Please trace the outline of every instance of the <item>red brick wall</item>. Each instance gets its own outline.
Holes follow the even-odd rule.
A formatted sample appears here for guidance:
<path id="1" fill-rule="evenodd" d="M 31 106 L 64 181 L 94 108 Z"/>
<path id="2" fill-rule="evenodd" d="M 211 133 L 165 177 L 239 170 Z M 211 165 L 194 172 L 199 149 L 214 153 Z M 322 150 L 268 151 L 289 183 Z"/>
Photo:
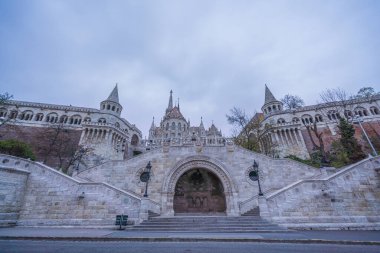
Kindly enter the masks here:
<path id="1" fill-rule="evenodd" d="M 81 130 L 61 129 L 56 142 L 52 144 L 53 136 L 57 133 L 57 129 L 46 127 L 35 127 L 11 125 L 4 125 L 0 127 L 0 140 L 15 139 L 27 143 L 31 146 L 36 157 L 36 161 L 42 161 L 46 158 L 45 163 L 51 167 L 58 168 L 61 162 L 57 153 L 61 154 L 62 167 L 66 166 L 72 154 L 78 146 L 81 134 Z"/>
<path id="2" fill-rule="evenodd" d="M 374 121 L 362 123 L 364 128 L 371 140 L 373 144 L 378 151 L 380 150 L 380 121 Z M 323 139 L 325 146 L 325 150 L 328 151 L 331 149 L 331 145 L 333 141 L 340 138 L 339 131 L 340 130 L 336 129 L 337 134 L 334 136 L 332 135 L 330 130 L 326 127 L 318 129 L 323 132 Z M 359 125 L 354 125 L 355 129 L 355 136 L 359 143 L 362 147 L 366 154 L 370 153 L 371 151 L 370 147 L 361 130 Z M 307 148 L 310 154 L 313 150 L 313 145 L 308 133 L 306 129 L 301 131 Z M 319 144 L 316 138 L 312 132 L 313 138 L 317 144 Z"/>
<path id="3" fill-rule="evenodd" d="M 329 128 L 325 127 L 317 129 L 319 132 L 323 131 L 323 135 L 322 138 L 325 146 L 325 150 L 328 151 L 331 149 L 331 145 L 333 141 L 339 138 L 337 135 L 333 136 Z M 313 145 L 310 137 L 306 129 L 303 129 L 301 132 L 305 142 L 308 152 L 311 153 L 313 152 Z M 316 144 L 319 145 L 318 139 L 317 139 L 312 131 L 311 130 L 311 134 Z"/>
<path id="4" fill-rule="evenodd" d="M 373 145 L 378 152 L 379 154 L 380 148 L 380 121 L 374 121 L 370 122 L 366 122 L 362 123 L 362 125 L 370 139 Z M 355 133 L 355 137 L 359 140 L 359 144 L 362 145 L 363 149 L 364 150 L 366 154 L 371 153 L 371 149 L 362 131 L 358 125 L 355 125 L 355 129 L 356 129 Z"/>

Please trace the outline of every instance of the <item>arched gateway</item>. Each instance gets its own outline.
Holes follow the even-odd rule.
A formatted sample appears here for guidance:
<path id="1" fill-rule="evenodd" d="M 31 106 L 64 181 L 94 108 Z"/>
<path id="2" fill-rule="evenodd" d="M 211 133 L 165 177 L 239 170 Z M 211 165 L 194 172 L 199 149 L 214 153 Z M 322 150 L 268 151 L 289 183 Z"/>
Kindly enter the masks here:
<path id="1" fill-rule="evenodd" d="M 238 215 L 237 204 L 234 197 L 237 194 L 236 187 L 227 171 L 222 164 L 206 156 L 191 156 L 177 163 L 167 176 L 163 188 L 162 210 L 164 215 L 171 215 L 185 213 L 201 213 L 205 215 L 219 213 L 225 213 L 230 216 Z"/>

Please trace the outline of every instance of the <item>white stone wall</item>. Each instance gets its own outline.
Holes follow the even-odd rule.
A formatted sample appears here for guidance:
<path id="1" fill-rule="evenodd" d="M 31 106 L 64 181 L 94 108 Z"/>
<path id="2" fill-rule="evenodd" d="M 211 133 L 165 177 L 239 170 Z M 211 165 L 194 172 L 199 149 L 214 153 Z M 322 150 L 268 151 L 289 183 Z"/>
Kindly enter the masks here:
<path id="1" fill-rule="evenodd" d="M 128 214 L 131 221 L 138 222 L 141 199 L 138 195 L 118 189 L 103 183 L 95 183 L 79 181 L 74 179 L 51 168 L 44 165 L 26 160 L 5 155 L 0 155 L 0 161 L 8 160 L 7 166 L 11 168 L 22 168 L 26 170 L 30 173 L 26 186 L 25 196 L 17 224 L 20 225 L 82 225 L 113 225 L 116 214 Z"/>
<path id="2" fill-rule="evenodd" d="M 329 104 L 331 105 L 323 104 L 313 105 L 291 110 L 279 111 L 278 110 L 266 115 L 264 120 L 261 123 L 262 134 L 260 137 L 260 143 L 263 150 L 266 143 L 270 143 L 275 147 L 276 153 L 280 157 L 284 157 L 288 155 L 295 155 L 301 158 L 307 159 L 310 158 L 304 139 L 301 133 L 301 131 L 306 129 L 305 125 L 311 124 L 310 117 L 314 123 L 316 121 L 319 129 L 328 128 L 333 136 L 337 134 L 337 124 L 339 121 L 338 117 L 332 118 L 327 117 L 333 111 L 340 114 L 341 117 L 344 117 L 344 107 L 336 104 L 336 103 Z M 352 116 L 357 115 L 363 118 L 364 122 L 380 121 L 380 95 L 377 95 L 371 98 L 365 98 L 347 101 L 345 110 L 350 111 Z"/>
<path id="3" fill-rule="evenodd" d="M 316 179 L 304 180 L 282 189 L 266 197 L 269 211 L 273 221 L 284 224 L 290 227 L 309 227 L 326 228 L 333 227 L 350 228 L 371 227 L 380 229 L 380 158 L 378 157 L 362 161 L 338 172 L 320 179 Z"/>
<path id="4" fill-rule="evenodd" d="M 19 216 L 20 211 L 24 200 L 24 196 L 26 187 L 26 183 L 28 178 L 29 172 L 24 170 L 8 168 L 6 165 L 9 162 L 3 160 L 1 164 L 0 171 L 0 227 L 2 226 L 15 225 Z"/>
<path id="5" fill-rule="evenodd" d="M 162 204 L 162 209 L 165 210 L 167 193 L 165 191 L 164 184 L 175 166 L 182 161 L 193 156 L 195 161 L 201 159 L 210 160 L 227 171 L 228 175 L 228 179 L 234 190 L 233 195 L 233 208 L 237 214 L 247 211 L 257 205 L 257 199 L 258 189 L 257 182 L 252 182 L 248 177 L 248 173 L 253 163 L 254 158 L 258 163 L 262 172 L 262 188 L 265 192 L 281 188 L 298 180 L 315 176 L 320 174 L 320 170 L 286 159 L 272 159 L 266 156 L 248 151 L 235 146 L 213 147 L 191 146 L 193 147 L 166 147 L 163 149 L 157 149 L 125 161 L 110 161 L 80 173 L 75 177 L 98 182 L 106 182 L 118 188 L 131 191 L 137 194 L 143 194 L 145 189 L 145 183 L 140 182 L 140 175 L 149 161 L 151 161 L 152 167 L 152 175 L 149 185 L 148 193 L 150 198 L 155 201 Z M 240 205 L 239 202 L 246 202 Z"/>
<path id="6" fill-rule="evenodd" d="M 92 151 L 87 163 L 90 167 L 100 162 L 98 161 L 111 160 L 121 160 L 128 156 L 137 148 L 141 141 L 142 137 L 141 131 L 135 126 L 130 123 L 125 119 L 113 114 L 112 111 L 106 111 L 90 108 L 37 103 L 18 101 L 10 101 L 0 107 L 0 114 L 5 118 L 10 117 L 12 111 L 17 112 L 17 117 L 6 124 L 11 124 L 23 126 L 44 127 L 52 127 L 61 124 L 63 129 L 76 129 L 82 131 L 82 134 L 79 145 L 91 148 Z M 67 117 L 67 121 L 61 122 L 62 117 Z M 42 118 L 36 119 L 38 114 L 42 114 Z M 132 139 L 137 139 L 136 144 L 132 143 Z M 23 114 L 28 114 L 28 117 L 22 117 Z M 72 122 L 71 119 L 77 119 Z M 53 118 L 51 115 L 55 115 Z"/>

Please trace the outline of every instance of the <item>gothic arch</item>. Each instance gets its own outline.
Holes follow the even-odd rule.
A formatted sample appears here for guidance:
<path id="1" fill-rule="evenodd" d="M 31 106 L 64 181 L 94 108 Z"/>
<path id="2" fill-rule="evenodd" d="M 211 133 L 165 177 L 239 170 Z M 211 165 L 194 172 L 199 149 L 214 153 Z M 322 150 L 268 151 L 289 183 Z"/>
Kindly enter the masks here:
<path id="1" fill-rule="evenodd" d="M 226 211 L 227 215 L 231 216 L 235 216 L 239 214 L 238 207 L 236 199 L 237 195 L 237 189 L 236 185 L 233 181 L 229 173 L 224 167 L 221 163 L 206 156 L 192 156 L 187 158 L 176 163 L 167 176 L 162 189 L 164 196 L 162 200 L 162 213 L 168 215 L 174 215 L 173 204 L 175 189 L 176 184 L 179 179 L 185 172 L 190 170 L 196 168 L 204 169 L 213 173 L 216 175 L 223 185 L 225 197 L 226 197 Z"/>

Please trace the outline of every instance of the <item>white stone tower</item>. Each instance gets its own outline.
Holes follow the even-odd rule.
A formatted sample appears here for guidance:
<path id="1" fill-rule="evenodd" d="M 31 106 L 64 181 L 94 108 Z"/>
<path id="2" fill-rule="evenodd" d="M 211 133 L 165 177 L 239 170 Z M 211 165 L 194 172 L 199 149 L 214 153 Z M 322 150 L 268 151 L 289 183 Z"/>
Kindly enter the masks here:
<path id="1" fill-rule="evenodd" d="M 100 110 L 101 112 L 105 112 L 113 114 L 117 116 L 120 116 L 121 114 L 122 109 L 123 109 L 120 103 L 119 104 L 118 88 L 117 83 L 114 88 L 106 100 L 102 101 L 100 105 Z"/>

